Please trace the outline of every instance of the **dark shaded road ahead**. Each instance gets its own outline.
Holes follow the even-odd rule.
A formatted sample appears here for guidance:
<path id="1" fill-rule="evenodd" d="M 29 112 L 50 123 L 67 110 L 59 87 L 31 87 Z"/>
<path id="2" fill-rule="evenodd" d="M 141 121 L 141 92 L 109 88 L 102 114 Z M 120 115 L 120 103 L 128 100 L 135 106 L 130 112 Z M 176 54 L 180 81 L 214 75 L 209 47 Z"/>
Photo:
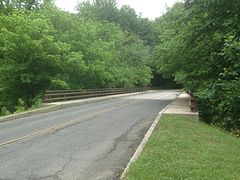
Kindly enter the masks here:
<path id="1" fill-rule="evenodd" d="M 175 98 L 178 93 L 177 91 L 150 91 L 142 94 L 113 99 L 67 108 L 52 112 L 33 116 L 12 121 L 0 123 L 0 179 L 28 180 L 43 179 L 60 179 L 73 180 L 77 179 L 81 180 L 96 179 L 118 179 L 133 154 L 141 141 L 144 135 L 160 110 L 162 110 L 169 102 Z"/>

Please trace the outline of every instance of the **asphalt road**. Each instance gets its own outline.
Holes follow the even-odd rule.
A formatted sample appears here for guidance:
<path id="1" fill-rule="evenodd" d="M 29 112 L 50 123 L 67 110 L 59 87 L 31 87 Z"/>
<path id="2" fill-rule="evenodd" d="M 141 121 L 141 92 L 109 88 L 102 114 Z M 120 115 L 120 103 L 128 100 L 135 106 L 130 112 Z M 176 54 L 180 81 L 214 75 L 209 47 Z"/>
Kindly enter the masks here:
<path id="1" fill-rule="evenodd" d="M 113 99 L 66 108 L 52 112 L 41 114 L 6 122 L 0 123 L 0 179 L 12 180 L 59 179 L 73 180 L 118 179 L 153 121 L 157 115 L 169 102 L 175 98 L 178 93 L 177 91 L 151 91 L 140 94 Z"/>

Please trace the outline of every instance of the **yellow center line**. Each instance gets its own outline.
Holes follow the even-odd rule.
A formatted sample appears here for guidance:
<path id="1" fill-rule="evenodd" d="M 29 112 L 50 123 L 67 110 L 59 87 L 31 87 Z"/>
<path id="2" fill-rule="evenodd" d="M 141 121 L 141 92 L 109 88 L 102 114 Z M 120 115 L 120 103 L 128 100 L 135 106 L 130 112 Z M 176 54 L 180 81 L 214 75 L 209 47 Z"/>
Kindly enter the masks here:
<path id="1" fill-rule="evenodd" d="M 93 113 L 87 115 L 70 121 L 57 125 L 41 130 L 34 133 L 17 138 L 6 142 L 0 143 L 0 148 L 2 148 L 15 143 L 36 137 L 42 135 L 47 134 L 51 132 L 65 128 L 69 126 L 71 126 L 77 124 L 81 122 L 85 119 L 91 117 L 93 117 L 97 115 L 112 111 L 113 110 L 119 109 L 127 106 L 138 101 L 141 101 L 142 99 L 138 100 L 136 100 L 120 106 L 110 108 L 100 111 Z"/>

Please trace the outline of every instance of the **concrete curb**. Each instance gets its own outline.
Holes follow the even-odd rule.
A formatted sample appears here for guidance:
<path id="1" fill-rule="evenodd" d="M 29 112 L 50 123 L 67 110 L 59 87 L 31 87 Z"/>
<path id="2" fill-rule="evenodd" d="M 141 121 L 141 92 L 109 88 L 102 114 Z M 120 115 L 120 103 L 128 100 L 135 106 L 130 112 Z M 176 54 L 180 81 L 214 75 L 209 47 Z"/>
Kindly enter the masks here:
<path id="1" fill-rule="evenodd" d="M 180 92 L 172 101 L 172 102 L 167 105 L 164 109 L 160 111 L 152 124 L 148 131 L 145 135 L 143 139 L 135 152 L 127 165 L 122 174 L 120 178 L 121 179 L 125 178 L 126 174 L 129 169 L 131 164 L 137 160 L 141 154 L 147 142 L 151 136 L 151 135 L 153 132 L 161 117 L 168 108 L 170 104 L 178 98 L 182 92 Z"/>
<path id="2" fill-rule="evenodd" d="M 1 117 L 0 119 L 0 123 L 13 120 L 26 117 L 33 115 L 44 113 L 45 113 L 57 110 L 61 108 L 61 106 L 57 105 L 53 106 L 51 106 L 43 108 L 32 110 L 20 113 L 14 114 L 7 116 Z"/>
<path id="3" fill-rule="evenodd" d="M 29 117 L 30 116 L 39 114 L 44 113 L 46 113 L 58 110 L 63 108 L 76 106 L 79 105 L 84 104 L 97 102 L 110 99 L 115 99 L 121 97 L 129 96 L 143 93 L 145 92 L 138 92 L 136 93 L 132 93 L 113 95 L 109 96 L 92 98 L 86 99 L 82 99 L 78 101 L 70 103 L 64 104 L 56 104 L 52 103 L 46 104 L 48 107 L 41 108 L 24 112 L 10 115 L 8 116 L 4 116 L 0 118 L 0 123 L 8 121 L 15 120 L 21 118 Z M 149 91 L 144 91 L 147 92 Z"/>
<path id="4" fill-rule="evenodd" d="M 123 179 L 125 176 L 130 167 L 130 165 L 138 159 L 142 152 L 146 144 L 154 130 L 164 112 L 168 107 L 168 104 L 164 109 L 160 111 L 152 124 L 148 131 L 145 135 L 143 139 L 137 149 L 127 165 L 120 178 L 121 179 Z"/>
<path id="5" fill-rule="evenodd" d="M 168 109 L 172 102 L 173 102 L 184 92 L 182 92 L 178 94 L 175 99 L 173 99 L 171 103 L 170 103 L 161 111 L 159 113 L 152 124 L 148 131 L 144 137 L 142 141 L 132 157 L 127 165 L 120 178 L 121 179 L 125 178 L 126 174 L 129 169 L 131 164 L 138 159 L 142 152 L 146 144 L 154 130 L 160 119 L 162 115 L 173 114 L 175 113 L 166 113 L 164 112 Z M 180 114 L 176 113 L 176 115 L 192 115 L 198 117 L 198 113 L 182 113 Z"/>

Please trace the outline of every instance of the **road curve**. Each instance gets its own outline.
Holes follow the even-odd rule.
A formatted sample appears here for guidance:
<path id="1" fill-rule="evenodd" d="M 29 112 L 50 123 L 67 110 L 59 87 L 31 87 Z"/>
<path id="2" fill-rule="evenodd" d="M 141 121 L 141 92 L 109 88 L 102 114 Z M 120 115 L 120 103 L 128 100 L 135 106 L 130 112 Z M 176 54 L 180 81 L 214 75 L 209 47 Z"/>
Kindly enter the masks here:
<path id="1" fill-rule="evenodd" d="M 0 123 L 0 179 L 12 180 L 26 180 L 49 179 L 58 180 L 63 179 L 69 180 L 114 179 L 118 179 L 133 154 L 159 111 L 160 111 L 176 97 L 179 91 L 151 91 L 136 95 L 107 100 L 66 108 L 52 112 L 36 115 L 7 122 Z"/>

